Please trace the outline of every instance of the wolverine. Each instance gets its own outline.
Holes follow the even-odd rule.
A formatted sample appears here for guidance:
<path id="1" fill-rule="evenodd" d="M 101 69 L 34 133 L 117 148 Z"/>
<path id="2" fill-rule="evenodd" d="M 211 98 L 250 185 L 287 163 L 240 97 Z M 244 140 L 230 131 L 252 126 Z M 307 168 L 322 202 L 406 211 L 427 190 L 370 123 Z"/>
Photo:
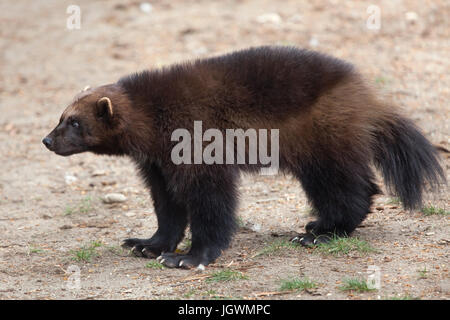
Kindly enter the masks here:
<path id="1" fill-rule="evenodd" d="M 389 102 L 383 101 L 371 88 L 352 64 L 322 53 L 293 47 L 275 47 L 267 46 L 243 50 L 220 56 L 190 61 L 154 70 L 148 70 L 126 76 L 113 83 L 81 91 L 64 111 L 57 126 L 43 141 L 47 148 L 59 155 L 66 156 L 87 151 L 104 155 L 127 156 L 132 159 L 151 194 L 158 222 L 158 230 L 148 239 L 130 238 L 123 242 L 137 256 L 157 259 L 167 267 L 201 268 L 215 261 L 229 245 L 237 228 L 235 216 L 238 202 L 237 186 L 241 171 L 257 172 L 266 165 L 260 162 L 220 163 L 174 163 L 171 154 L 177 144 L 172 135 L 175 130 L 182 129 L 193 134 L 195 123 L 201 122 L 203 130 L 213 129 L 225 134 L 226 129 L 278 131 L 278 170 L 298 179 L 317 218 L 305 225 L 305 233 L 293 239 L 306 247 L 328 241 L 334 235 L 349 236 L 370 212 L 373 197 L 381 192 L 375 181 L 374 169 L 380 170 L 389 191 L 399 197 L 404 207 L 409 210 L 420 208 L 426 186 L 433 187 L 445 182 L 444 172 L 439 164 L 437 150 L 424 136 L 417 127 Z M 179 253 L 175 251 L 189 224 L 192 235 L 192 244 L 189 252 Z M 247 146 L 239 156 L 249 158 L 253 150 Z M 187 142 L 185 146 L 195 148 Z"/>

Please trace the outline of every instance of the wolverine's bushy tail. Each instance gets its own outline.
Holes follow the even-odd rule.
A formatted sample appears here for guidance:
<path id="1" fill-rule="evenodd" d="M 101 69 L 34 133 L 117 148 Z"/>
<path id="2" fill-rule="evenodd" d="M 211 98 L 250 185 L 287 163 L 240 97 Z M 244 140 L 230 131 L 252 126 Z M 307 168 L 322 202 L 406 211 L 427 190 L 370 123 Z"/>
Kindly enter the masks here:
<path id="1" fill-rule="evenodd" d="M 445 182 L 445 175 L 438 161 L 438 151 L 422 134 L 411 121 L 400 116 L 396 115 L 384 121 L 376 135 L 375 164 L 382 172 L 388 189 L 398 196 L 406 209 L 417 209 L 421 207 L 422 201 L 422 193 L 427 183 L 432 187 L 438 186 L 440 182 Z"/>

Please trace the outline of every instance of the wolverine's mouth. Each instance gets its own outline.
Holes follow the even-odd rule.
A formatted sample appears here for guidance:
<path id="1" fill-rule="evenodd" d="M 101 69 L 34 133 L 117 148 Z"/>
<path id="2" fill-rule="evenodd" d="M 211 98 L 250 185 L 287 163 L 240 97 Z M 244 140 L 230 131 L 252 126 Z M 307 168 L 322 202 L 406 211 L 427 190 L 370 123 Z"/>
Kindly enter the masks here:
<path id="1" fill-rule="evenodd" d="M 68 156 L 86 151 L 87 149 L 86 147 L 80 146 L 74 146 L 70 148 L 66 148 L 62 149 L 56 148 L 53 150 L 52 151 L 56 154 L 62 156 Z"/>
<path id="2" fill-rule="evenodd" d="M 76 152 L 72 151 L 55 151 L 54 150 L 55 154 L 62 156 L 68 156 L 72 155 L 79 152 L 74 151 Z"/>

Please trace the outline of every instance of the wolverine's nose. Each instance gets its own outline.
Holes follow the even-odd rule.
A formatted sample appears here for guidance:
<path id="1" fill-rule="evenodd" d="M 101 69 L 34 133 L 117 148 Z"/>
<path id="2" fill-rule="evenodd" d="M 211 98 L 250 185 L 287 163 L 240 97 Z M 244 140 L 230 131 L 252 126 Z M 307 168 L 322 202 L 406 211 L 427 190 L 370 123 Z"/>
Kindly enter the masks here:
<path id="1" fill-rule="evenodd" d="M 52 139 L 48 137 L 45 137 L 42 141 L 44 145 L 48 148 L 50 148 L 52 144 Z"/>

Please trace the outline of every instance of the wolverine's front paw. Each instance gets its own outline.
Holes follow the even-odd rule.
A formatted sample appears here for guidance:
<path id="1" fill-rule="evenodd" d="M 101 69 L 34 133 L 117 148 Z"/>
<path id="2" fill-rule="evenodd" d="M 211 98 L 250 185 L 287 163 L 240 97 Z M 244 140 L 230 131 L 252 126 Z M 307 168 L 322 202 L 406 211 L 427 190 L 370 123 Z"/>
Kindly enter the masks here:
<path id="1" fill-rule="evenodd" d="M 172 268 L 181 268 L 188 269 L 197 268 L 201 270 L 205 270 L 205 266 L 209 264 L 209 261 L 207 261 L 198 256 L 190 254 L 186 254 L 168 253 L 164 252 L 157 259 L 160 263 L 167 267 Z"/>
<path id="2" fill-rule="evenodd" d="M 131 248 L 131 251 L 135 256 L 149 258 L 155 258 L 159 256 L 163 250 L 162 246 L 158 245 L 149 239 L 143 239 L 132 238 L 124 240 L 122 247 Z"/>
<path id="3" fill-rule="evenodd" d="M 290 240 L 292 242 L 301 244 L 302 246 L 309 247 L 317 245 L 324 243 L 327 243 L 332 239 L 331 235 L 325 234 L 317 235 L 317 236 L 311 233 L 307 233 L 303 234 L 300 234 Z"/>

